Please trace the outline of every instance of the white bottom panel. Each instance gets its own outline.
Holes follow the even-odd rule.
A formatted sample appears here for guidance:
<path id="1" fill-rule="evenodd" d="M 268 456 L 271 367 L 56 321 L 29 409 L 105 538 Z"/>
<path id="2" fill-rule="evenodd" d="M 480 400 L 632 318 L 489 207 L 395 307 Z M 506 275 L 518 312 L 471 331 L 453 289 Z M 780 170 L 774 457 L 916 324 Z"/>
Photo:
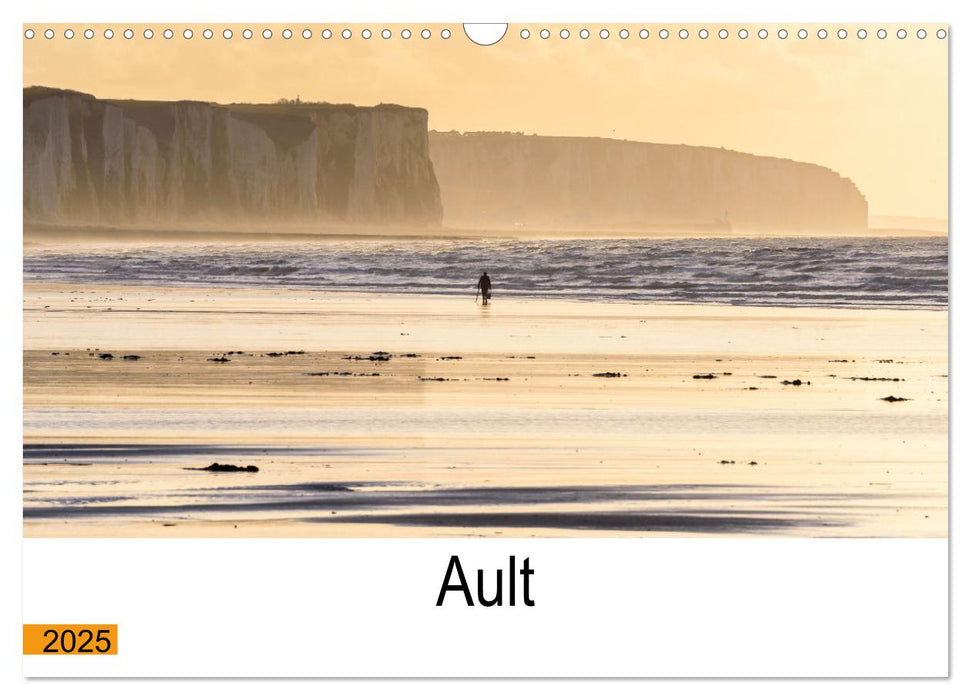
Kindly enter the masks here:
<path id="1" fill-rule="evenodd" d="M 117 657 L 24 656 L 26 676 L 570 676 L 945 676 L 948 672 L 948 540 L 651 539 L 635 540 L 437 539 L 421 540 L 191 540 L 25 539 L 24 544 L 24 623 L 118 623 Z M 502 607 L 467 606 L 462 592 L 448 592 L 441 607 L 435 606 L 451 555 L 458 555 L 474 598 L 479 567 L 485 570 L 485 597 L 495 596 L 496 569 L 507 569 L 510 555 L 517 558 L 517 572 L 529 556 L 531 608 L 523 603 L 523 574 L 517 573 L 515 607 L 505 591 Z"/>

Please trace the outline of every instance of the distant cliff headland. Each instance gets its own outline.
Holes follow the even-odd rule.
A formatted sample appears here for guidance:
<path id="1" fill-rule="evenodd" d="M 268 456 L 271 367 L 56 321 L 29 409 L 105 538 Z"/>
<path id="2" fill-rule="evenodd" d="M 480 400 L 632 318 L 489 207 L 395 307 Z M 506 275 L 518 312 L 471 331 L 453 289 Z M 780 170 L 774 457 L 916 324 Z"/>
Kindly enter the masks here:
<path id="1" fill-rule="evenodd" d="M 271 222 L 439 225 L 442 213 L 438 186 L 428 154 L 427 111 L 387 104 L 370 107 L 308 103 L 218 105 L 192 101 L 166 102 L 102 99 L 72 91 L 35 87 L 23 89 L 24 147 L 24 222 L 105 225 L 232 225 L 241 222 Z"/>
<path id="2" fill-rule="evenodd" d="M 445 226 L 521 227 L 528 228 L 648 230 L 658 228 L 675 230 L 801 233 L 855 233 L 867 230 L 868 203 L 852 181 L 827 168 L 812 164 L 715 148 L 635 142 L 598 138 L 555 137 L 491 132 L 430 132 L 430 153 L 441 188 Z"/>
<path id="3" fill-rule="evenodd" d="M 23 90 L 24 225 L 247 230 L 297 226 L 311 231 L 330 226 L 391 226 L 538 231 L 801 233 L 854 234 L 867 230 L 867 201 L 851 180 L 818 165 L 715 148 L 634 142 L 599 138 L 530 136 L 516 133 L 428 132 L 426 110 L 390 105 L 363 107 L 319 103 L 231 104 L 101 99 L 74 91 L 34 86 Z"/>

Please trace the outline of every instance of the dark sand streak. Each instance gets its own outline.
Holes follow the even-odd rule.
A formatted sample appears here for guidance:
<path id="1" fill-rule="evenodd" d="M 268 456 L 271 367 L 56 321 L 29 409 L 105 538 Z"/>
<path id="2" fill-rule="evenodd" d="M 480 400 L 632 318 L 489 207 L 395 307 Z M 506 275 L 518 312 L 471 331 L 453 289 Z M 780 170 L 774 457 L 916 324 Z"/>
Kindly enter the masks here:
<path id="1" fill-rule="evenodd" d="M 776 509 L 716 510 L 712 509 L 605 512 L 552 513 L 520 512 L 474 512 L 364 513 L 337 515 L 334 510 L 373 511 L 413 508 L 528 506 L 559 504 L 623 503 L 679 500 L 718 501 L 738 499 L 740 491 L 754 500 L 775 502 L 800 496 L 789 492 L 762 493 L 749 487 L 721 487 L 720 492 L 704 485 L 496 488 L 455 488 L 431 490 L 391 489 L 402 484 L 391 482 L 323 482 L 276 486 L 234 486 L 195 493 L 204 497 L 265 495 L 276 490 L 296 494 L 285 499 L 160 505 L 104 504 L 83 505 L 78 502 L 62 506 L 24 507 L 24 519 L 123 517 L 174 517 L 206 513 L 228 513 L 328 511 L 329 517 L 300 517 L 302 523 L 378 523 L 397 525 L 463 527 L 536 527 L 641 531 L 652 530 L 719 533 L 777 530 L 808 526 L 838 526 L 846 523 L 833 517 L 824 521 L 808 512 Z M 816 494 L 814 498 L 845 500 L 844 494 Z"/>
<path id="2" fill-rule="evenodd" d="M 348 523 L 377 523 L 404 526 L 474 528 L 537 528 L 620 531 L 654 531 L 708 533 L 715 534 L 768 532 L 806 526 L 840 527 L 841 523 L 808 519 L 760 517 L 634 512 L 557 513 L 553 512 L 533 513 L 432 513 L 337 516 L 306 520 L 315 523 L 339 522 Z"/>
<path id="3" fill-rule="evenodd" d="M 103 460 L 120 458 L 219 455 L 227 454 L 242 455 L 294 455 L 317 456 L 340 454 L 372 454 L 374 450 L 327 447 L 295 447 L 247 446 L 216 444 L 199 444 L 91 443 L 55 443 L 39 444 L 23 444 L 23 456 L 25 463 L 34 463 L 33 460 L 83 457 L 87 459 L 99 459 Z"/>

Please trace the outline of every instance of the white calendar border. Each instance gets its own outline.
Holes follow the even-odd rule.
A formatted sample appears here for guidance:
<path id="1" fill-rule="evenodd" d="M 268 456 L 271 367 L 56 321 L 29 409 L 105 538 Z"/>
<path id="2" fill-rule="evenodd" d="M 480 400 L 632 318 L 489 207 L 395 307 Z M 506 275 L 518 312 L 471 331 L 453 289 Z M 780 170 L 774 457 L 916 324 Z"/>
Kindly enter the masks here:
<path id="1" fill-rule="evenodd" d="M 168 1 L 162 6 L 116 2 L 91 3 L 82 10 L 77 4 L 58 0 L 13 8 L 18 17 L 5 23 L 4 61 L 8 69 L 8 100 L 20 92 L 20 45 L 12 36 L 19 32 L 14 23 L 30 20 L 88 19 L 94 21 L 117 18 L 138 21 L 206 19 L 283 21 L 296 19 L 346 21 L 404 20 L 413 22 L 470 19 L 483 21 L 514 20 L 683 21 L 848 21 L 952 21 L 955 29 L 966 28 L 958 3 L 888 1 L 879 4 L 879 14 L 846 2 L 816 0 L 808 7 L 793 3 L 733 2 L 730 8 L 723 2 L 672 3 L 668 6 L 601 1 L 591 8 L 553 3 L 490 2 L 485 9 L 476 10 L 450 2 L 425 2 L 403 14 L 401 3 L 379 2 L 336 5 L 236 2 L 217 8 L 179 0 Z M 966 693 L 965 671 L 957 664 L 951 682 L 895 683 L 877 680 L 863 689 L 858 681 L 795 686 L 772 681 L 743 681 L 716 688 L 709 682 L 660 681 L 648 686 L 627 682 L 568 685 L 560 682 L 471 686 L 466 683 L 425 681 L 405 685 L 426 696 L 462 694 L 476 697 L 512 689 L 579 697 L 603 691 L 631 696 L 662 691 L 668 696 L 737 692 L 750 697 L 776 697 L 780 691 L 794 697 L 816 697 L 820 693 L 843 695 L 876 692 L 891 698 L 958 694 L 959 683 Z M 5 473 L 9 481 L 4 491 L 5 555 L 12 572 L 20 558 L 20 447 L 22 440 L 18 399 L 21 356 L 18 342 L 2 347 L 5 368 L 4 444 L 11 466 Z M 79 697 L 129 697 L 134 691 L 143 697 L 160 697 L 178 693 L 232 692 L 236 697 L 262 697 L 272 691 L 305 696 L 353 690 L 346 681 L 322 687 L 302 682 L 258 683 L 233 682 L 225 689 L 203 681 L 132 686 L 130 682 L 97 682 L 80 685 Z M 11 243 L 3 257 L 7 322 L 19 325 L 20 304 L 19 215 L 19 159 L 4 171 L 4 211 Z M 63 683 L 23 683 L 14 677 L 20 673 L 19 641 L 20 605 L 13 599 L 14 614 L 8 615 L 3 650 L 5 680 L 13 677 L 14 696 L 63 697 L 67 688 Z M 965 462 L 966 446 L 959 433 L 952 437 L 951 541 L 962 541 L 967 532 L 966 490 L 958 469 Z M 953 351 L 964 348 L 961 302 L 968 299 L 959 276 L 952 276 Z M 959 128 L 952 134 L 952 182 L 963 182 L 968 154 Z M 967 607 L 955 604 L 952 641 L 959 653 L 967 653 Z M 952 89 L 956 84 L 955 76 L 964 76 L 968 65 L 959 35 L 952 42 Z M 963 380 L 960 370 L 952 378 L 952 416 L 962 417 Z M 968 580 L 966 561 L 952 549 L 952 584 Z M 960 270 L 966 258 L 959 231 L 952 239 L 952 268 Z M 967 113 L 965 96 L 958 90 L 952 97 L 952 125 Z M 8 133 L 20 129 L 19 110 L 11 103 L 5 111 Z M 363 685 L 377 694 L 402 691 L 379 681 Z M 951 223 L 959 227 L 962 221 L 960 200 L 953 200 Z"/>

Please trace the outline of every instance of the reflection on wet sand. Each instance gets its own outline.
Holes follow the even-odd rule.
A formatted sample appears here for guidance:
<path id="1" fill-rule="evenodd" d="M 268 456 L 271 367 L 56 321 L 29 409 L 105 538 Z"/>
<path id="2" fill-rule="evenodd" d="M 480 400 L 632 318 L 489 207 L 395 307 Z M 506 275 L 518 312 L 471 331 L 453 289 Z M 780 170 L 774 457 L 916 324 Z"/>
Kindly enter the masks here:
<path id="1" fill-rule="evenodd" d="M 766 535 L 771 536 L 946 536 L 947 402 L 946 311 L 794 309 L 502 299 L 486 315 L 469 300 L 420 296 L 320 294 L 293 290 L 92 289 L 28 283 L 25 290 L 24 526 L 27 536 L 272 536 L 298 537 Z M 212 463 L 256 466 L 254 471 L 206 471 Z M 890 392 L 909 401 L 882 401 Z"/>
<path id="2" fill-rule="evenodd" d="M 63 518 L 190 518 L 200 515 L 237 515 L 245 518 L 248 513 L 277 514 L 299 510 L 299 520 L 309 523 L 368 523 L 419 527 L 512 528 L 684 532 L 717 534 L 782 531 L 795 527 L 836 527 L 850 523 L 839 511 L 822 517 L 828 502 L 846 500 L 846 494 L 814 493 L 814 504 L 801 510 L 775 506 L 797 500 L 799 495 L 761 486 L 743 487 L 728 484 L 694 485 L 683 484 L 552 487 L 430 488 L 428 484 L 405 484 L 390 482 L 323 482 L 268 486 L 231 486 L 183 492 L 184 497 L 201 500 L 172 505 L 134 505 L 81 499 L 47 507 L 29 506 L 23 510 L 26 519 Z M 545 505 L 569 505 L 570 511 L 546 511 Z M 657 502 L 661 507 L 643 511 L 643 502 Z M 731 501 L 730 509 L 712 507 L 720 501 Z M 590 506 L 620 510 L 586 510 Z M 752 504 L 751 508 L 739 508 L 738 504 Z"/>

